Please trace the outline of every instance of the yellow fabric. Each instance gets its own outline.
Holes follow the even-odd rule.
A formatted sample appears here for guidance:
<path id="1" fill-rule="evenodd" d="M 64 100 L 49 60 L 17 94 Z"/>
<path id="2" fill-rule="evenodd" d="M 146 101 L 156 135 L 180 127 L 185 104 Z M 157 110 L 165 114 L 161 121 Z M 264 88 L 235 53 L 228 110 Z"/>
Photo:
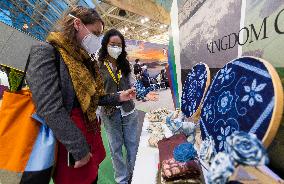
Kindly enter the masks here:
<path id="1" fill-rule="evenodd" d="M 86 51 L 82 48 L 76 49 L 69 39 L 65 37 L 62 33 L 58 32 L 52 32 L 47 36 L 47 41 L 54 45 L 60 53 L 69 71 L 75 92 L 82 109 L 82 110 L 87 116 L 90 122 L 95 122 L 96 118 L 96 110 L 98 106 L 98 100 L 100 96 L 104 95 L 104 90 L 103 81 L 98 71 L 99 71 L 98 67 L 96 62 L 92 62 L 92 67 L 96 73 L 92 74 L 89 69 L 85 66 L 84 62 L 91 59 L 90 58 Z"/>
<path id="2" fill-rule="evenodd" d="M 0 169 L 18 172 L 23 172 L 29 159 L 31 153 L 39 131 L 40 124 L 35 121 L 31 116 L 35 111 L 35 107 L 33 103 L 30 90 L 23 90 L 17 93 L 13 93 L 5 91 L 3 97 L 2 105 L 0 109 L 0 160 Z"/>

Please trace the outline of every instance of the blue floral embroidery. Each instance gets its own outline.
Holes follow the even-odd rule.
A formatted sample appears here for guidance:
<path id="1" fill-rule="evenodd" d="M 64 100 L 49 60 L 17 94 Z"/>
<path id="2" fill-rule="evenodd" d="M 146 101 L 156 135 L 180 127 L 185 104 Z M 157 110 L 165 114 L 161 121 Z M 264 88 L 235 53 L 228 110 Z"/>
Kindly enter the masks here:
<path id="1" fill-rule="evenodd" d="M 191 72 L 188 74 L 185 82 L 183 86 L 181 103 L 181 109 L 186 116 L 189 117 L 193 115 L 197 110 L 199 107 L 205 91 L 206 84 L 208 73 L 207 75 L 206 65 L 202 63 L 199 63 L 193 67 Z"/>
<path id="2" fill-rule="evenodd" d="M 250 107 L 254 106 L 255 102 L 256 101 L 260 103 L 264 102 L 262 97 L 258 92 L 262 91 L 265 88 L 266 84 L 264 83 L 257 85 L 257 82 L 255 78 L 252 83 L 251 87 L 249 86 L 244 86 L 245 92 L 249 93 L 248 94 L 244 96 L 241 100 L 243 102 L 249 101 L 248 102 Z"/>
<path id="3" fill-rule="evenodd" d="M 218 79 L 221 79 L 221 83 L 225 82 L 224 81 L 229 79 L 230 77 L 230 73 L 232 69 L 233 68 L 229 68 L 229 70 L 226 66 L 225 68 L 221 69 L 220 73 L 221 73 L 218 77 Z"/>
<path id="4" fill-rule="evenodd" d="M 224 129 L 222 126 L 220 130 L 221 131 L 221 135 L 219 135 L 217 136 L 217 140 L 221 141 L 219 143 L 219 149 L 220 151 L 223 147 L 226 148 L 226 137 L 229 135 L 231 127 L 229 126 L 228 126 Z"/>
<path id="5" fill-rule="evenodd" d="M 207 104 L 204 109 L 205 120 L 207 121 L 210 115 L 211 116 L 213 113 L 211 108 L 213 106 L 210 104 L 211 105 Z"/>
<path id="6" fill-rule="evenodd" d="M 218 108 L 219 109 L 217 110 L 223 114 L 227 113 L 226 112 L 230 110 L 232 101 L 233 99 L 233 97 L 228 90 L 226 93 L 225 91 L 219 96 L 218 101 L 218 105 L 217 103 Z"/>
<path id="7" fill-rule="evenodd" d="M 258 139 L 262 140 L 271 122 L 272 115 L 275 109 L 276 101 L 274 101 L 275 90 L 271 76 L 264 63 L 255 58 L 247 57 L 243 57 L 232 61 L 225 65 L 222 69 L 217 72 L 207 93 L 204 101 L 200 119 L 202 139 L 204 139 L 209 136 L 213 137 L 215 144 L 215 148 L 217 152 L 223 151 L 227 146 L 224 142 L 226 137 L 230 136 L 235 131 L 242 131 L 255 133 Z"/>

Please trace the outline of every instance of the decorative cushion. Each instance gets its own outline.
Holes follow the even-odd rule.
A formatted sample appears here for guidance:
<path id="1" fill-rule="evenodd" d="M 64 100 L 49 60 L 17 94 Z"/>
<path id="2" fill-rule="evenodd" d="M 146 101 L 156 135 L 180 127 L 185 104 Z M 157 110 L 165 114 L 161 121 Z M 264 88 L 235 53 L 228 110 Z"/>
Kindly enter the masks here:
<path id="1" fill-rule="evenodd" d="M 158 142 L 159 156 L 160 163 L 161 163 L 165 160 L 167 160 L 173 158 L 173 154 L 174 148 L 180 144 L 185 143 L 187 138 L 186 137 L 184 134 L 176 134 L 178 135 L 173 135 L 173 136 L 169 138 L 163 138 L 165 139 L 161 140 Z"/>
<path id="2" fill-rule="evenodd" d="M 182 112 L 188 117 L 192 117 L 196 115 L 197 114 L 203 99 L 204 95 L 205 94 L 210 83 L 210 73 L 209 69 L 207 65 L 203 63 L 197 63 L 188 74 L 182 89 L 181 108 Z"/>
<path id="3" fill-rule="evenodd" d="M 271 143 L 277 131 L 281 117 L 283 108 L 283 93 L 280 79 L 272 65 L 262 59 L 250 57 L 243 57 L 234 60 L 225 65 L 215 76 L 209 89 L 205 97 L 201 113 L 200 124 L 202 136 L 202 140 L 209 136 L 212 136 L 215 142 L 215 147 L 218 152 L 224 150 L 226 137 L 227 137 L 237 130 L 253 133 L 262 141 L 266 147 Z"/>

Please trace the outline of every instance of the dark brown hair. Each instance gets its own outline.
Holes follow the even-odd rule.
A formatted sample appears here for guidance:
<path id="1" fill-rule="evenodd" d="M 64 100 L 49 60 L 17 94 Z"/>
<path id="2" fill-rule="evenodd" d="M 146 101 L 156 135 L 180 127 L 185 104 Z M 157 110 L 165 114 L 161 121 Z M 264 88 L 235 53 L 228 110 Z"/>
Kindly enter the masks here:
<path id="1" fill-rule="evenodd" d="M 77 31 L 74 27 L 74 18 L 75 17 L 79 18 L 85 25 L 90 24 L 92 24 L 98 21 L 100 21 L 103 25 L 104 27 L 104 23 L 100 16 L 96 10 L 92 8 L 88 8 L 81 6 L 76 6 L 67 10 L 63 17 L 59 20 L 58 21 L 56 25 L 54 30 L 57 31 L 62 32 L 66 37 L 70 39 L 71 43 L 76 47 L 74 48 L 80 48 L 80 43 L 77 43 L 76 37 L 76 33 Z M 74 17 L 70 16 L 71 15 L 75 16 Z"/>
<path id="2" fill-rule="evenodd" d="M 130 74 L 131 70 L 129 61 L 127 59 L 126 45 L 124 37 L 119 31 L 115 29 L 110 29 L 112 30 L 107 31 L 104 36 L 102 40 L 102 46 L 99 52 L 99 56 L 98 60 L 103 62 L 107 57 L 108 55 L 108 51 L 107 49 L 109 41 L 112 36 L 119 36 L 122 42 L 122 52 L 119 56 L 116 61 L 118 66 L 118 69 L 121 70 L 124 75 L 127 76 Z"/>

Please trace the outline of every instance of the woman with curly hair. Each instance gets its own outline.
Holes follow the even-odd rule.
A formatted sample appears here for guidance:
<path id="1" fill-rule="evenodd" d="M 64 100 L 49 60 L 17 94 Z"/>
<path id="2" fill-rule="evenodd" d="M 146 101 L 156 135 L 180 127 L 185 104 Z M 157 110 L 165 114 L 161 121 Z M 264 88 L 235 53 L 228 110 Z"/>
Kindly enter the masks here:
<path id="1" fill-rule="evenodd" d="M 119 105 L 124 101 L 129 101 L 135 97 L 135 93 L 132 89 L 118 93 L 105 93 L 104 87 L 97 63 L 93 57 L 95 50 L 100 47 L 100 41 L 99 37 L 102 33 L 104 24 L 98 13 L 94 9 L 77 6 L 73 8 L 66 13 L 59 22 L 56 31 L 49 33 L 46 43 L 38 43 L 31 48 L 30 57 L 30 62 L 27 73 L 27 81 L 31 90 L 37 113 L 46 123 L 53 132 L 59 143 L 58 149 L 57 160 L 54 175 L 54 182 L 60 184 L 89 184 L 96 183 L 97 179 L 99 165 L 105 157 L 105 150 L 102 141 L 100 130 L 100 123 L 97 117 L 96 111 L 98 106 L 111 105 Z M 50 179 L 52 168 L 50 168 L 40 173 L 25 173 L 21 183 L 36 184 L 48 184 Z"/>

